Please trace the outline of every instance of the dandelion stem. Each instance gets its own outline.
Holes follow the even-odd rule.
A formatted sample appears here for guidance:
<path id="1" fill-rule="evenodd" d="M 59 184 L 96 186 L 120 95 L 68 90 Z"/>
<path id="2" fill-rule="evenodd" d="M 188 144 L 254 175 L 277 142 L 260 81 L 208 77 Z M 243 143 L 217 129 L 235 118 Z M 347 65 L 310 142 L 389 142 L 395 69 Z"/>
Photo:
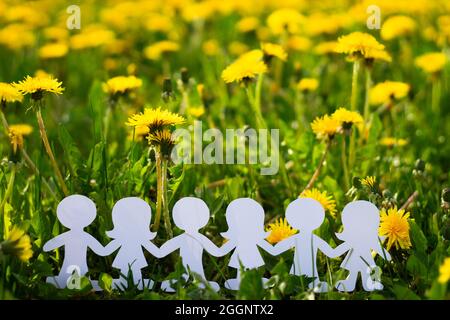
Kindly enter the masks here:
<path id="1" fill-rule="evenodd" d="M 351 111 L 357 111 L 358 97 L 358 79 L 360 67 L 360 60 L 355 60 L 354 64 L 353 65 L 352 82 L 351 97 Z M 353 166 L 355 159 L 355 149 L 356 133 L 354 130 L 351 135 L 349 149 L 349 169 L 353 168 Z"/>
<path id="2" fill-rule="evenodd" d="M 364 132 L 366 127 L 369 120 L 369 116 L 370 110 L 369 106 L 370 98 L 370 92 L 372 84 L 371 72 L 371 68 L 370 66 L 366 66 L 365 71 L 366 76 L 365 91 L 364 111 L 364 128 L 363 132 Z"/>
<path id="3" fill-rule="evenodd" d="M 431 92 L 432 98 L 432 103 L 431 101 L 432 106 L 432 110 L 434 114 L 440 114 L 440 110 L 441 90 L 441 83 L 440 79 L 436 77 L 432 79 L 432 94 Z"/>
<path id="4" fill-rule="evenodd" d="M 344 186 L 346 190 L 348 190 L 350 186 L 349 174 L 347 161 L 346 140 L 346 136 L 345 134 L 342 138 L 342 144 L 341 157 L 344 174 Z"/>
<path id="5" fill-rule="evenodd" d="M 156 151 L 155 157 L 156 159 L 156 163 L 157 185 L 157 191 L 156 208 L 156 212 L 155 219 L 153 227 L 154 227 L 154 231 L 157 232 L 159 228 L 161 216 L 162 208 L 163 185 L 162 184 L 162 159 L 161 155 L 159 151 Z"/>
<path id="6" fill-rule="evenodd" d="M 3 222 L 3 234 L 7 234 L 7 230 L 4 229 L 6 226 L 4 219 L 5 219 L 4 214 L 4 208 L 6 204 L 11 196 L 13 191 L 16 173 L 17 168 L 15 164 L 12 165 L 12 166 L 10 175 L 6 191 L 4 196 L 0 204 L 0 217 Z"/>
<path id="7" fill-rule="evenodd" d="M 302 193 L 311 188 L 312 188 L 315 182 L 319 176 L 322 168 L 325 161 L 331 145 L 332 140 L 330 138 L 327 143 L 324 151 L 317 167 L 313 175 L 306 186 L 302 192 Z"/>
<path id="8" fill-rule="evenodd" d="M 163 158 L 162 163 L 162 192 L 163 190 L 162 197 L 162 206 L 164 222 L 165 227 L 167 235 L 169 239 L 173 238 L 173 234 L 171 225 L 170 216 L 168 205 L 168 196 L 167 191 L 168 193 L 167 182 L 168 160 Z"/>
<path id="9" fill-rule="evenodd" d="M 65 196 L 69 196 L 69 192 L 62 175 L 60 171 L 51 148 L 49 142 L 41 112 L 40 108 L 38 108 L 36 112 L 36 114 L 39 126 L 40 132 L 41 137 L 44 144 L 45 149 L 49 157 L 55 173 L 58 180 L 61 188 Z"/>
<path id="10" fill-rule="evenodd" d="M 401 207 L 400 210 L 407 210 L 409 206 L 413 203 L 418 196 L 419 194 L 419 192 L 417 190 L 413 192 L 407 200 Z"/>

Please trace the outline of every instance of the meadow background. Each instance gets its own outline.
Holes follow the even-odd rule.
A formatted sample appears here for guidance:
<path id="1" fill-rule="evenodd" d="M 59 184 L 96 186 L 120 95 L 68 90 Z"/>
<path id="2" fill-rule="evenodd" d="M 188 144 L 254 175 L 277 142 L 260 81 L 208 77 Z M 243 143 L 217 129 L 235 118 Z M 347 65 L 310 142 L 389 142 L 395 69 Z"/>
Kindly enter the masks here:
<path id="1" fill-rule="evenodd" d="M 448 299 L 450 218 L 450 179 L 449 114 L 450 84 L 449 79 L 450 3 L 436 0 L 380 1 L 320 1 L 260 0 L 73 1 L 81 10 L 81 29 L 69 30 L 66 24 L 72 13 L 67 12 L 68 1 L 0 1 L 0 82 L 17 84 L 27 76 L 57 78 L 64 90 L 61 94 L 45 93 L 39 102 L 29 94 L 15 102 L 8 102 L 6 89 L 0 87 L 3 113 L 8 124 L 28 124 L 15 132 L 1 131 L 0 191 L 1 207 L 0 295 L 5 299 L 219 299 Z M 326 207 L 326 220 L 317 233 L 333 247 L 340 243 L 334 234 L 341 230 L 340 213 L 345 204 L 355 199 L 370 200 L 397 218 L 388 233 L 394 240 L 396 223 L 407 232 L 389 249 L 394 261 L 376 260 L 383 272 L 384 291 L 364 293 L 359 284 L 354 293 L 315 294 L 304 284 L 309 280 L 288 275 L 292 259 L 292 251 L 275 258 L 263 252 L 266 267 L 245 272 L 240 291 L 199 289 L 191 280 L 172 295 L 156 290 L 118 292 L 110 288 L 111 277 L 118 278 L 118 272 L 111 267 L 113 257 L 99 257 L 92 253 L 87 254 L 91 278 L 100 280 L 103 292 L 94 294 L 85 278 L 81 290 L 58 290 L 45 282 L 45 277 L 59 273 L 64 251 L 44 253 L 42 244 L 65 230 L 56 219 L 56 205 L 66 195 L 40 136 L 36 110 L 41 109 L 49 143 L 69 194 L 84 194 L 97 204 L 97 219 L 86 229 L 105 246 L 110 240 L 104 232 L 112 229 L 111 208 L 122 197 L 135 196 L 144 199 L 156 210 L 157 184 L 155 156 L 143 134 L 126 125 L 127 119 L 147 107 L 166 109 L 183 116 L 187 121 L 177 127 L 187 127 L 200 119 L 204 128 L 232 128 L 261 127 L 255 116 L 255 101 L 258 97 L 266 127 L 280 129 L 282 167 L 277 175 L 261 176 L 259 165 L 169 165 L 167 180 L 168 208 L 183 196 L 195 196 L 204 200 L 211 210 L 211 221 L 202 232 L 218 245 L 224 241 L 219 232 L 226 232 L 225 210 L 228 203 L 239 197 L 252 197 L 264 206 L 268 230 L 273 230 L 274 243 L 293 231 L 288 226 L 270 225 L 284 217 L 284 208 L 307 189 Z M 247 51 L 264 48 L 265 43 L 280 45 L 263 51 L 267 71 L 263 73 L 250 69 L 249 77 L 230 79 L 223 76 L 223 71 Z M 368 51 L 336 52 L 336 40 L 355 31 L 371 34 L 384 46 L 381 57 L 366 57 Z M 181 270 L 177 252 L 159 261 L 148 255 L 149 266 L 142 271 L 156 281 L 179 277 Z M 217 258 L 204 254 L 206 278 L 222 283 L 235 271 L 227 267 L 229 257 Z M 360 113 L 362 119 L 349 128 L 336 128 L 322 118 L 341 107 Z M 342 259 L 329 259 L 319 254 L 319 275 L 331 284 L 346 276 L 339 268 Z M 368 5 L 379 5 L 382 29 L 368 29 Z M 140 85 L 130 85 L 130 77 L 109 88 L 104 83 L 116 76 L 136 76 Z M 24 231 L 21 251 L 18 242 L 11 241 L 13 226 Z M 154 243 L 159 246 L 168 238 L 162 226 Z M 371 94 L 373 86 L 388 80 L 408 85 L 387 84 Z M 270 278 L 269 289 L 262 290 L 261 275 Z M 401 207 L 409 214 L 408 218 L 396 215 Z M 318 167 L 321 167 L 312 184 L 306 188 Z M 314 131 L 311 125 L 317 117 L 320 125 Z M 420 60 L 416 58 L 428 53 L 438 53 Z M 405 17 L 384 25 L 391 17 Z M 355 60 L 359 61 L 359 71 L 355 69 Z M 174 235 L 182 232 L 173 227 Z"/>

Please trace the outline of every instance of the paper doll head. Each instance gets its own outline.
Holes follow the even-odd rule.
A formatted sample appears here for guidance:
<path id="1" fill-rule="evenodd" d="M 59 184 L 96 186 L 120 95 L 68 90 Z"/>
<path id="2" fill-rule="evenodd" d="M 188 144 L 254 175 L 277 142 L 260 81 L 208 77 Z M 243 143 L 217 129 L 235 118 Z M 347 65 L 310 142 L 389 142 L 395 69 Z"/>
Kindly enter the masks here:
<path id="1" fill-rule="evenodd" d="M 366 239 L 371 240 L 378 239 L 378 230 L 380 222 L 379 210 L 375 205 L 370 202 L 362 200 L 349 203 L 345 206 L 342 213 L 342 222 L 344 229 L 342 233 L 336 234 L 338 238 L 344 241 L 357 242 Z"/>
<path id="2" fill-rule="evenodd" d="M 325 212 L 323 206 L 316 200 L 309 198 L 298 198 L 289 204 L 286 210 L 286 218 L 289 224 L 294 228 L 300 230 L 304 232 L 311 232 L 316 229 L 320 227 L 324 220 Z"/>
<path id="3" fill-rule="evenodd" d="M 198 198 L 192 197 L 184 197 L 176 202 L 174 206 L 172 211 L 173 217 L 174 222 L 177 227 L 185 231 L 197 232 L 200 229 L 204 227 L 208 223 L 210 216 L 210 212 L 208 207 L 204 201 Z"/>
<path id="4" fill-rule="evenodd" d="M 264 232 L 264 219 L 265 215 L 263 207 L 259 203 L 252 199 L 248 198 L 240 198 L 232 201 L 228 206 L 226 212 L 226 219 L 229 228 L 227 232 L 221 234 L 222 236 L 228 239 L 248 239 L 251 241 L 258 241 L 267 237 L 271 232 Z"/>
<path id="5" fill-rule="evenodd" d="M 57 207 L 57 216 L 62 225 L 70 229 L 82 229 L 87 226 L 91 224 L 94 220 L 96 216 L 96 207 L 94 202 L 88 198 L 82 195 L 70 195 L 62 200 Z"/>
<path id="6" fill-rule="evenodd" d="M 106 233 L 109 237 L 114 239 L 118 238 L 127 239 L 131 237 L 137 237 L 141 239 L 150 240 L 156 236 L 156 233 L 150 232 L 151 208 L 148 203 L 141 199 L 136 197 L 128 197 L 117 201 L 112 210 L 112 218 L 114 229 Z"/>

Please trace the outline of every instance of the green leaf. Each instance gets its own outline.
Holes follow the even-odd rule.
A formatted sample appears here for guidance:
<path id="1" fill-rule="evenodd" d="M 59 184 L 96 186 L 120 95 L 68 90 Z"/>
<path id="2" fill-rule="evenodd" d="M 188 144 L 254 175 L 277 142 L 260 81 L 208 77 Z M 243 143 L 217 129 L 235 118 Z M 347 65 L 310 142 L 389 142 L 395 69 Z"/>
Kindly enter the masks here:
<path id="1" fill-rule="evenodd" d="M 394 293 L 397 299 L 402 300 L 420 300 L 420 297 L 417 295 L 411 290 L 405 286 L 399 285 L 394 285 L 393 290 Z"/>
<path id="2" fill-rule="evenodd" d="M 240 284 L 240 287 L 237 295 L 238 299 L 251 300 L 261 300 L 264 296 L 264 291 L 262 278 L 260 274 L 257 269 L 252 269 L 243 272 Z"/>
<path id="3" fill-rule="evenodd" d="M 78 169 L 82 164 L 82 157 L 80 152 L 74 141 L 69 133 L 64 126 L 59 126 L 59 139 L 61 144 L 64 151 L 64 155 L 67 159 L 67 163 L 69 167 L 71 175 L 77 177 L 78 173 L 77 174 Z"/>
<path id="4" fill-rule="evenodd" d="M 112 289 L 112 285 L 113 277 L 106 273 L 101 273 L 99 277 L 99 286 L 104 290 L 108 292 L 111 292 Z"/>
<path id="5" fill-rule="evenodd" d="M 410 225 L 411 227 L 410 232 L 411 230 L 411 236 L 412 246 L 416 252 L 421 253 L 419 254 L 424 255 L 426 254 L 427 246 L 427 240 L 424 234 L 420 228 L 412 218 Z"/>

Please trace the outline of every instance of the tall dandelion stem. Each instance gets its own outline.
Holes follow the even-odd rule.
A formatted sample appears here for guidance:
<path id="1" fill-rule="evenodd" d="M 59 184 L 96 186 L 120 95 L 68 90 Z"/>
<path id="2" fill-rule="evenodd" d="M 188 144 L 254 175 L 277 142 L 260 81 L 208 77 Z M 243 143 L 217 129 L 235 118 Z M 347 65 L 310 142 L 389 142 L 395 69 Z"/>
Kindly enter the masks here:
<path id="1" fill-rule="evenodd" d="M 41 137 L 44 144 L 45 149 L 50 159 L 50 161 L 60 185 L 61 188 L 65 196 L 69 196 L 69 192 L 62 175 L 57 164 L 56 160 L 50 145 L 43 120 L 40 107 L 38 107 L 36 113 L 37 118 Z"/>
<path id="2" fill-rule="evenodd" d="M 17 168 L 15 164 L 12 165 L 12 166 L 10 175 L 6 191 L 4 196 L 0 204 L 0 218 L 2 222 L 3 220 L 3 224 L 2 228 L 6 227 L 5 226 L 4 217 L 4 209 L 6 204 L 9 200 L 11 196 L 13 191 L 16 173 Z M 2 234 L 6 234 L 6 230 L 4 230 Z"/>
<path id="3" fill-rule="evenodd" d="M 370 91 L 372 86 L 371 67 L 372 66 L 366 66 L 365 71 L 366 78 L 365 89 L 364 114 L 363 113 L 364 118 L 364 128 L 366 128 L 366 126 L 369 120 L 369 116 L 370 110 L 369 106 L 370 98 Z"/>
<path id="4" fill-rule="evenodd" d="M 440 110 L 441 90 L 441 83 L 440 79 L 436 77 L 432 79 L 432 90 L 431 97 L 432 95 L 432 100 L 431 104 L 433 113 L 438 114 L 440 114 Z"/>
<path id="5" fill-rule="evenodd" d="M 162 200 L 163 195 L 162 166 L 162 157 L 159 151 L 156 151 L 155 157 L 156 159 L 156 163 L 157 185 L 157 191 L 156 208 L 156 212 L 154 226 L 154 231 L 157 232 L 159 228 L 161 217 L 163 198 Z"/>
<path id="6" fill-rule="evenodd" d="M 308 183 L 302 192 L 302 193 L 307 190 L 313 187 L 313 186 L 315 182 L 319 176 L 322 168 L 325 161 L 331 145 L 332 140 L 330 138 L 327 143 L 324 151 L 316 169 Z"/>
<path id="7" fill-rule="evenodd" d="M 351 111 L 357 111 L 358 97 L 358 79 L 360 67 L 360 60 L 358 59 L 354 61 L 353 68 L 352 78 L 351 101 Z M 350 138 L 349 153 L 349 168 L 353 168 L 353 166 L 355 159 L 355 146 L 356 134 L 354 130 Z"/>
<path id="8" fill-rule="evenodd" d="M 161 198 L 163 215 L 166 232 L 169 239 L 173 238 L 173 234 L 171 225 L 170 216 L 168 205 L 168 193 L 167 182 L 168 160 L 163 158 L 162 163 L 162 182 L 161 180 L 162 188 L 162 196 Z"/>
<path id="9" fill-rule="evenodd" d="M 347 150 L 346 144 L 347 146 L 346 140 L 346 136 L 345 134 L 342 138 L 341 160 L 342 162 L 344 177 L 344 185 L 346 190 L 348 190 L 350 187 L 350 180 L 347 161 Z"/>

